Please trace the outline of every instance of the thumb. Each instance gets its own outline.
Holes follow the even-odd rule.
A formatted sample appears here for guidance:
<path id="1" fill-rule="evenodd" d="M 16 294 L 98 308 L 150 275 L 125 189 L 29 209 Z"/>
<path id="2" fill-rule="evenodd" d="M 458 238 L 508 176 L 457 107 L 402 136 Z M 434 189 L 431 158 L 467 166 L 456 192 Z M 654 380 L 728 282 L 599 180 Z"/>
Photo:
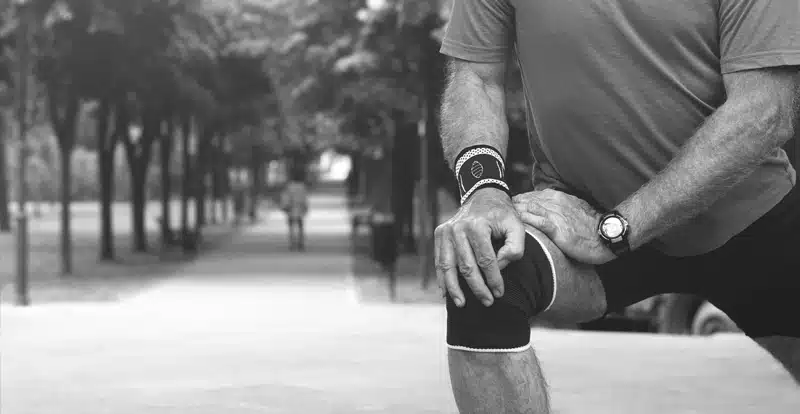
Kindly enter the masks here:
<path id="1" fill-rule="evenodd" d="M 521 259 L 523 255 L 525 246 L 525 231 L 522 223 L 514 214 L 502 222 L 499 231 L 504 238 L 504 245 L 498 250 L 497 257 L 499 268 L 503 269 L 511 262 Z"/>

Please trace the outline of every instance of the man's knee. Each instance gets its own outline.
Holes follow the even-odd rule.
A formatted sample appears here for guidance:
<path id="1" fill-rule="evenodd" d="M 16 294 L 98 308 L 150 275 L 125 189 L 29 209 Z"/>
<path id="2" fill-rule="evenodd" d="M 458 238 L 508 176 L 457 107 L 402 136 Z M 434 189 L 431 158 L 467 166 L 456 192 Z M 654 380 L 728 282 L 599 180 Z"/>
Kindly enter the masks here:
<path id="1" fill-rule="evenodd" d="M 543 234 L 537 230 L 529 228 L 526 235 L 524 257 L 514 262 L 501 271 L 505 287 L 505 295 L 496 300 L 492 306 L 486 307 L 474 296 L 464 280 L 460 280 L 461 287 L 466 296 L 466 302 L 463 308 L 457 307 L 447 296 L 448 324 L 447 342 L 451 348 L 478 351 L 516 351 L 525 349 L 529 345 L 531 321 L 536 318 L 562 323 L 567 322 L 573 323 L 589 321 L 601 317 L 605 311 L 605 297 L 601 282 L 593 267 L 588 265 L 579 265 L 564 256 L 556 246 Z"/>
<path id="2" fill-rule="evenodd" d="M 524 255 L 522 259 L 511 263 L 501 271 L 504 285 L 504 295 L 494 301 L 493 305 L 486 307 L 474 295 L 464 279 L 460 279 L 461 288 L 465 295 L 465 303 L 463 307 L 457 307 L 448 295 L 447 300 L 447 343 L 450 348 L 478 352 L 512 352 L 528 349 L 530 339 L 530 320 L 551 306 L 555 293 L 555 274 L 549 254 L 537 240 L 529 234 L 526 238 Z"/>
<path id="3" fill-rule="evenodd" d="M 780 336 L 771 336 L 767 337 L 755 338 L 755 340 L 760 346 L 766 350 L 777 360 L 778 360 L 800 385 L 800 338 Z"/>
<path id="4" fill-rule="evenodd" d="M 600 278 L 594 266 L 579 263 L 565 256 L 552 241 L 536 229 L 528 227 L 527 233 L 535 238 L 548 253 L 548 258 L 552 262 L 555 273 L 554 284 L 555 282 L 554 294 L 551 305 L 544 311 L 534 318 L 539 321 L 555 322 L 559 324 L 587 322 L 602 317 L 606 311 L 606 303 L 605 292 Z"/>

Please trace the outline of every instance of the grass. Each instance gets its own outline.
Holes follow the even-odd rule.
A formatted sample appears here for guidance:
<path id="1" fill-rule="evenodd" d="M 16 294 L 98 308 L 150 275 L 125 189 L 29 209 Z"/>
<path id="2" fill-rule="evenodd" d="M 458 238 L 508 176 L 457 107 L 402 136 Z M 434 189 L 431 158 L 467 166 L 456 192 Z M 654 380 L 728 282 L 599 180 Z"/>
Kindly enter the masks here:
<path id="1" fill-rule="evenodd" d="M 114 211 L 116 260 L 112 262 L 99 261 L 99 225 L 98 212 L 87 204 L 76 206 L 72 216 L 73 272 L 68 275 L 61 275 L 60 244 L 60 227 L 57 211 L 48 212 L 30 222 L 29 281 L 29 296 L 32 304 L 59 302 L 99 302 L 116 301 L 137 293 L 160 281 L 175 275 L 193 256 L 185 256 L 179 248 L 163 249 L 158 238 L 156 219 L 161 210 L 154 207 L 148 208 L 147 225 L 150 253 L 133 253 L 129 209 L 123 204 L 115 205 Z M 16 241 L 13 234 L 0 234 L 0 303 L 13 303 L 15 299 L 14 280 L 16 273 Z M 204 239 L 200 251 L 211 249 L 223 242 L 235 231 L 229 223 L 207 227 L 204 231 Z"/>

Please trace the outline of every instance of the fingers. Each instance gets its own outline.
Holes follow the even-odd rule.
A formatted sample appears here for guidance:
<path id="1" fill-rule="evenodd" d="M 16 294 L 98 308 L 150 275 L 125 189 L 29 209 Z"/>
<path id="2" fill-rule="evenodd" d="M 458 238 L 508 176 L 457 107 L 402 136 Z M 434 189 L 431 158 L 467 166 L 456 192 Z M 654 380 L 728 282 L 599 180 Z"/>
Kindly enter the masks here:
<path id="1" fill-rule="evenodd" d="M 435 233 L 435 264 L 437 275 L 437 279 L 440 289 L 449 294 L 456 305 L 460 307 L 464 305 L 465 301 L 463 292 L 460 287 L 458 281 L 458 274 L 455 259 L 455 252 L 452 240 L 447 230 L 443 227 L 438 227 Z"/>
<path id="2" fill-rule="evenodd" d="M 530 200 L 526 201 L 522 200 L 518 201 L 515 200 L 514 207 L 519 212 L 526 212 L 542 216 L 546 215 L 548 211 L 545 207 L 543 207 L 540 201 L 536 200 Z"/>
<path id="3" fill-rule="evenodd" d="M 503 296 L 503 282 L 496 254 L 493 246 L 491 242 L 491 230 L 488 224 L 479 224 L 476 226 L 471 227 L 467 235 L 473 250 L 476 262 L 486 281 L 486 284 L 491 291 L 495 298 Z"/>
<path id="4" fill-rule="evenodd" d="M 523 223 L 515 216 L 511 216 L 506 218 L 502 224 L 502 230 L 505 235 L 505 244 L 497 251 L 497 260 L 499 269 L 504 269 L 511 262 L 521 259 L 524 253 L 525 241 L 525 231 Z"/>
<path id="5" fill-rule="evenodd" d="M 465 225 L 456 224 L 453 234 L 453 239 L 458 263 L 457 268 L 460 276 L 464 278 L 468 286 L 479 300 L 486 306 L 490 306 L 493 302 L 493 298 L 491 292 L 484 282 L 480 269 L 476 262 L 473 249 L 467 236 Z"/>
<path id="6" fill-rule="evenodd" d="M 539 230 L 550 238 L 552 239 L 556 237 L 555 236 L 557 229 L 554 223 L 545 216 L 533 214 L 523 211 L 519 213 L 523 223 L 533 227 Z"/>

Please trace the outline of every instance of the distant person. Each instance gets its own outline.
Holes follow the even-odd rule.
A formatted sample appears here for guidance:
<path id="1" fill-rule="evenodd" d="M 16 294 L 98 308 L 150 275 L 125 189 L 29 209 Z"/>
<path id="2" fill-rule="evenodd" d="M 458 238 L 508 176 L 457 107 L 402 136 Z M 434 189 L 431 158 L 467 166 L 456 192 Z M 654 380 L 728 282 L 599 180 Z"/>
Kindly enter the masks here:
<path id="1" fill-rule="evenodd" d="M 397 283 L 396 274 L 397 268 L 399 232 L 395 220 L 394 214 L 390 212 L 373 211 L 371 216 L 372 236 L 372 254 L 374 259 L 379 265 L 388 278 L 388 282 L 390 299 L 394 302 L 397 298 Z"/>
<path id="2" fill-rule="evenodd" d="M 289 231 L 289 246 L 292 251 L 296 250 L 301 251 L 305 250 L 304 221 L 309 209 L 308 192 L 308 185 L 300 174 L 294 173 L 281 193 L 280 202 L 281 209 L 286 213 Z"/>
<path id="3" fill-rule="evenodd" d="M 237 226 L 239 224 L 244 213 L 245 207 L 245 192 L 243 188 L 239 186 L 234 189 L 233 199 L 234 209 L 234 222 Z"/>

